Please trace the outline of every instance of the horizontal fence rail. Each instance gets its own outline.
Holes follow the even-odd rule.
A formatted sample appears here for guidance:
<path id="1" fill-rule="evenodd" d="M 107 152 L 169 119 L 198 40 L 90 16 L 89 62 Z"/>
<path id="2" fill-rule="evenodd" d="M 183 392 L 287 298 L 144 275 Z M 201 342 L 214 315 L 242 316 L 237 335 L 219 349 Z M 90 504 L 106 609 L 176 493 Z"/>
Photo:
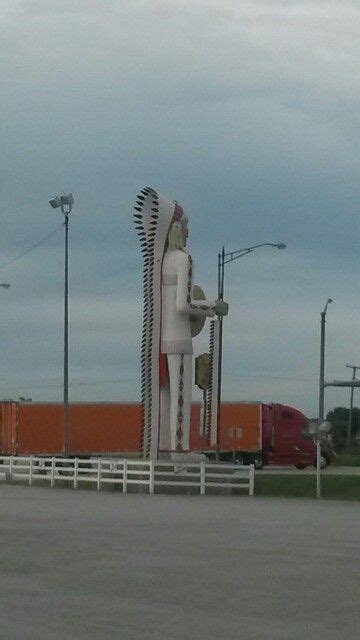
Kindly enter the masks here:
<path id="1" fill-rule="evenodd" d="M 182 488 L 201 495 L 219 490 L 245 490 L 250 496 L 254 496 L 254 465 L 246 466 L 221 463 L 209 463 L 205 461 L 194 463 L 185 463 L 166 461 L 148 461 L 128 459 L 92 458 L 86 459 L 80 458 L 0 456 L 0 481 L 25 481 L 30 485 L 43 481 L 53 487 L 58 483 L 66 483 L 75 488 L 86 483 L 96 486 L 97 490 L 106 485 L 119 485 L 123 493 L 127 493 L 131 486 L 142 485 L 149 494 L 159 492 L 166 487 L 172 487 L 179 492 L 184 492 Z"/>

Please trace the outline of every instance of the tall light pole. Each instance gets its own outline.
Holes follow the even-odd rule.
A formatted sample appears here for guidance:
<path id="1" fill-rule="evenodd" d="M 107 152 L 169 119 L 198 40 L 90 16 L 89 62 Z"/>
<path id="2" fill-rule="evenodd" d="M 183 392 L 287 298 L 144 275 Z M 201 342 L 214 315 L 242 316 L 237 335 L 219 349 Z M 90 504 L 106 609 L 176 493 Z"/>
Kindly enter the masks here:
<path id="1" fill-rule="evenodd" d="M 334 301 L 328 297 L 324 309 L 321 313 L 321 325 L 320 348 L 320 365 L 319 388 L 319 411 L 318 415 L 319 421 L 319 426 L 324 420 L 324 401 L 325 379 L 325 330 L 326 316 L 328 305 Z"/>
<path id="2" fill-rule="evenodd" d="M 316 497 L 321 498 L 321 457 L 320 428 L 324 421 L 324 393 L 326 384 L 325 383 L 325 332 L 326 316 L 328 305 L 332 303 L 332 299 L 328 298 L 324 308 L 320 315 L 321 315 L 320 355 L 320 365 L 319 388 L 319 412 L 318 421 L 315 438 L 316 440 Z"/>
<path id="3" fill-rule="evenodd" d="M 283 243 L 271 243 L 267 242 L 237 250 L 230 252 L 225 252 L 225 247 L 223 247 L 221 253 L 218 254 L 218 299 L 222 302 L 224 299 L 224 291 L 225 265 L 246 255 L 261 247 L 269 246 L 280 249 L 285 249 L 286 245 Z M 219 445 L 219 432 L 220 416 L 221 402 L 222 380 L 222 363 L 223 341 L 223 316 L 219 316 L 219 347 L 218 351 L 219 355 L 218 360 L 218 377 L 217 400 L 217 448 Z"/>
<path id="4" fill-rule="evenodd" d="M 351 386 L 350 399 L 350 405 L 349 412 L 347 429 L 346 448 L 349 448 L 351 443 L 352 420 L 353 408 L 353 406 L 354 386 Z M 352 378 L 353 382 L 356 378 L 356 373 L 357 369 L 360 369 L 360 366 L 351 365 L 347 364 L 346 367 L 352 369 L 353 373 Z"/>
<path id="5" fill-rule="evenodd" d="M 71 193 L 66 195 L 57 196 L 49 201 L 50 205 L 54 208 L 60 208 L 65 218 L 65 273 L 64 296 L 64 377 L 63 390 L 64 412 L 64 455 L 67 455 L 68 451 L 68 242 L 69 218 L 74 202 L 73 196 Z"/>

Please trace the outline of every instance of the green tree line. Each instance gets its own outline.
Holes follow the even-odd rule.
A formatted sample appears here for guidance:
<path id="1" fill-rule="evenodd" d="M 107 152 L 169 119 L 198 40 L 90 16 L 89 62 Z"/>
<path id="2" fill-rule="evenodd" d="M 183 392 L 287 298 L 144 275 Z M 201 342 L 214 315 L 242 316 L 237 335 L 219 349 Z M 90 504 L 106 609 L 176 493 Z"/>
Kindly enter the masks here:
<path id="1" fill-rule="evenodd" d="M 331 429 L 335 450 L 340 451 L 346 447 L 346 442 L 349 414 L 349 408 L 343 407 L 335 407 L 333 410 L 329 411 L 326 418 L 332 425 L 332 431 Z M 352 414 L 351 445 L 359 449 L 360 449 L 359 439 L 355 436 L 360 435 L 360 408 L 354 406 Z"/>

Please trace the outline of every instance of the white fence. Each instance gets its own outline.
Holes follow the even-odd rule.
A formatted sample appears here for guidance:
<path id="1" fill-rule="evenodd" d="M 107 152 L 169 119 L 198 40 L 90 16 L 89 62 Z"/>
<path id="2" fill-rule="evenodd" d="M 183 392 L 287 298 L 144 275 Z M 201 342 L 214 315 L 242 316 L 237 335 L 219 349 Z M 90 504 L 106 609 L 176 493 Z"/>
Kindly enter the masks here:
<path id="1" fill-rule="evenodd" d="M 254 495 L 254 465 L 244 466 L 221 463 L 176 463 L 164 461 L 149 461 L 122 459 L 92 458 L 88 459 L 74 458 L 68 459 L 57 457 L 34 457 L 0 456 L 0 481 L 24 481 L 31 485 L 42 481 L 54 487 L 56 483 L 67 483 L 75 488 L 86 483 L 94 485 L 99 490 L 106 485 L 121 485 L 122 493 L 127 493 L 130 487 L 136 485 L 143 485 L 149 494 L 154 493 L 157 488 L 172 487 L 183 492 L 182 488 L 188 488 L 197 493 L 203 495 L 210 490 L 214 493 L 218 490 L 245 490 L 250 496 Z"/>

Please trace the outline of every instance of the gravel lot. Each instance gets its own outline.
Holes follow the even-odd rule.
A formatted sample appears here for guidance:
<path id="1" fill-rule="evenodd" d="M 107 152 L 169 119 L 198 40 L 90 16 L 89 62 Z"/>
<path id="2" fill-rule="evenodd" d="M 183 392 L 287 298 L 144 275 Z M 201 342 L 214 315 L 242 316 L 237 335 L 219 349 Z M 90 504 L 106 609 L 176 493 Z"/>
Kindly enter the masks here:
<path id="1" fill-rule="evenodd" d="M 0 586 L 0 638 L 5 640 L 105 640 L 109 639 L 206 640 L 212 639 L 325 640 L 358 639 L 360 624 L 359 590 L 360 558 L 359 538 L 360 505 L 350 502 L 268 499 L 228 496 L 170 496 L 130 494 L 0 484 L 1 519 Z"/>

